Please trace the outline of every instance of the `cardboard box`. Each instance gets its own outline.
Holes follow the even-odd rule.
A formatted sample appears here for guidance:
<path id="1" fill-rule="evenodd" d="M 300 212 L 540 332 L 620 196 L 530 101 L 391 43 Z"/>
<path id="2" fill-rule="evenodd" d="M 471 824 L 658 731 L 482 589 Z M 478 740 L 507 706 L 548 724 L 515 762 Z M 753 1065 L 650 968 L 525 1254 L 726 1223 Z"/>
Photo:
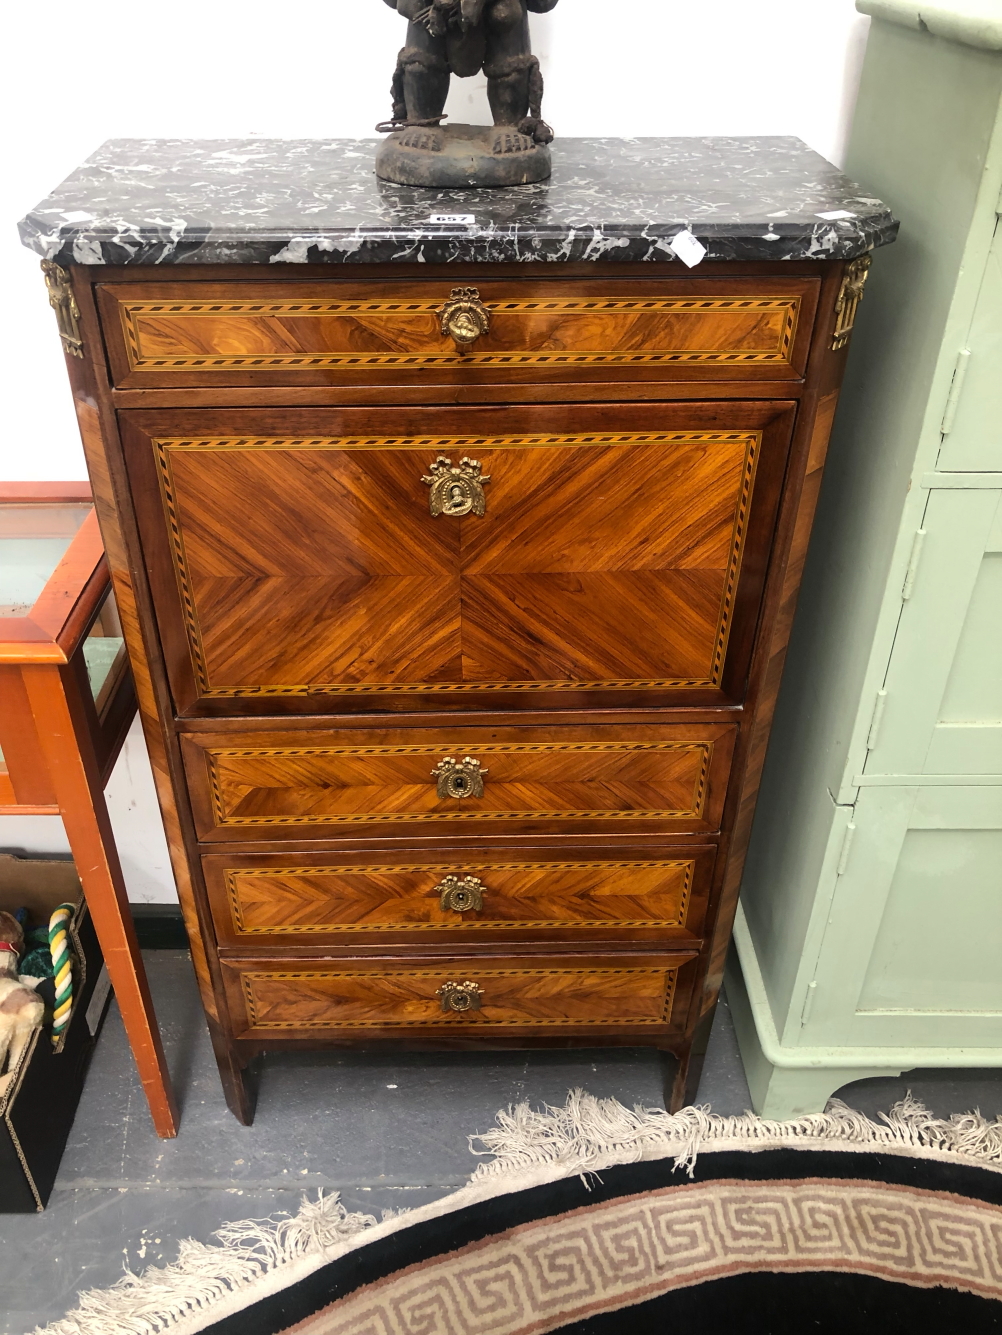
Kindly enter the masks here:
<path id="1" fill-rule="evenodd" d="M 35 1032 L 11 1083 L 0 1097 L 0 1214 L 42 1211 L 50 1195 L 78 1105 L 86 1072 L 109 995 L 102 956 L 72 861 L 24 858 L 0 853 L 0 908 L 10 912 L 24 906 L 32 913 L 32 923 L 41 925 L 61 902 L 79 905 L 69 932 L 74 960 L 74 996 L 71 1020 L 57 1047 L 52 1046 L 50 1025 Z M 54 994 L 51 981 L 41 983 L 39 991 L 50 1006 Z"/>

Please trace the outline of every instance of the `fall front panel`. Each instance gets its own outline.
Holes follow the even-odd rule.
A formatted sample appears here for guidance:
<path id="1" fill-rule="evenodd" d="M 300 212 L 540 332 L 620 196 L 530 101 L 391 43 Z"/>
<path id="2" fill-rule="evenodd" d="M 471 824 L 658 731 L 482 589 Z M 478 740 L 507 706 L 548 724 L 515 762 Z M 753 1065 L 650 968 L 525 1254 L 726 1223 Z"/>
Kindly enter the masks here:
<path id="1" fill-rule="evenodd" d="M 321 712 L 404 692 L 459 705 L 503 693 L 521 700 L 576 692 L 669 695 L 669 702 L 719 703 L 741 697 L 794 406 L 740 403 L 549 409 L 370 411 L 129 414 L 128 452 L 173 686 L 179 707 L 204 712 Z"/>

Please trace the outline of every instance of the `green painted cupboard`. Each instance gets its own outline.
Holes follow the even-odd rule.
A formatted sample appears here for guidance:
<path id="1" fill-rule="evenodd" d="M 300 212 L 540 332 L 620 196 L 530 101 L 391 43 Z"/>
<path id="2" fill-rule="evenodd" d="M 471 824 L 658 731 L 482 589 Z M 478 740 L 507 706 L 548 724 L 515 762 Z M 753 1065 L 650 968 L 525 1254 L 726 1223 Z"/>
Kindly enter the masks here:
<path id="1" fill-rule="evenodd" d="M 855 331 L 744 876 L 727 986 L 755 1109 L 770 1118 L 821 1110 L 832 1093 L 849 1081 L 922 1067 L 1002 1067 L 1002 226 L 1002 9 L 972 2 L 920 6 L 912 0 L 856 0 L 872 22 L 845 171 L 888 202 L 902 223 L 898 243 L 875 259 Z"/>

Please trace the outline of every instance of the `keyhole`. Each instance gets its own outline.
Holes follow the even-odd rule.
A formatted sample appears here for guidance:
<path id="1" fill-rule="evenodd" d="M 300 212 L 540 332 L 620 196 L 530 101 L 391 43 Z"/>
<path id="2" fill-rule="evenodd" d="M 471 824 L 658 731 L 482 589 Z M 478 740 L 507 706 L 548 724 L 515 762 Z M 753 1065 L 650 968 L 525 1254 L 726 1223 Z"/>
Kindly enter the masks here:
<path id="1" fill-rule="evenodd" d="M 464 776 L 458 775 L 454 777 L 453 786 L 456 792 L 461 792 L 465 791 L 467 782 Z"/>

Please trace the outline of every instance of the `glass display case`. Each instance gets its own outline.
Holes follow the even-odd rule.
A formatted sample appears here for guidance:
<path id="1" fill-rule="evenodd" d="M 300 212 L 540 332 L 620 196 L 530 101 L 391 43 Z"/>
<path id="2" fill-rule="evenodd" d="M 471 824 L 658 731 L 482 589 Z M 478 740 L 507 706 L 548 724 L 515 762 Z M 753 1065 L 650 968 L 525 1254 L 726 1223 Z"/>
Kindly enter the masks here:
<path id="1" fill-rule="evenodd" d="M 32 725 L 12 707 L 21 693 L 7 670 L 24 661 L 53 661 L 53 650 L 76 671 L 83 668 L 96 718 L 92 718 L 96 747 L 104 768 L 110 770 L 134 714 L 135 704 L 122 633 L 87 483 L 17 484 L 0 484 L 0 681 L 7 685 L 5 705 L 0 708 L 0 814 L 49 814 L 58 804 L 45 798 L 31 774 L 33 767 L 24 753 L 26 746 L 37 754 Z"/>
<path id="2" fill-rule="evenodd" d="M 0 483 L 0 815 L 44 815 L 61 816 L 159 1135 L 176 1135 L 177 1115 L 103 792 L 137 708 L 121 625 L 88 483 L 68 483 Z"/>
<path id="3" fill-rule="evenodd" d="M 0 506 L 0 615 L 7 617 L 27 616 L 93 507 L 85 502 L 38 504 L 8 502 Z"/>
<path id="4" fill-rule="evenodd" d="M 64 560 L 83 524 L 93 513 L 93 506 L 87 501 L 36 502 L 15 502 L 0 498 L 0 619 L 31 619 L 32 610 L 58 569 L 60 580 L 73 580 L 75 562 Z M 120 689 L 129 690 L 127 657 L 113 592 L 109 586 L 92 624 L 83 639 L 82 650 L 91 692 L 99 721 L 103 719 Z M 67 602 L 73 597 L 72 588 L 58 590 L 66 595 Z M 4 635 L 17 635 L 16 628 L 8 628 Z M 63 488 L 74 484 L 55 484 Z"/>

